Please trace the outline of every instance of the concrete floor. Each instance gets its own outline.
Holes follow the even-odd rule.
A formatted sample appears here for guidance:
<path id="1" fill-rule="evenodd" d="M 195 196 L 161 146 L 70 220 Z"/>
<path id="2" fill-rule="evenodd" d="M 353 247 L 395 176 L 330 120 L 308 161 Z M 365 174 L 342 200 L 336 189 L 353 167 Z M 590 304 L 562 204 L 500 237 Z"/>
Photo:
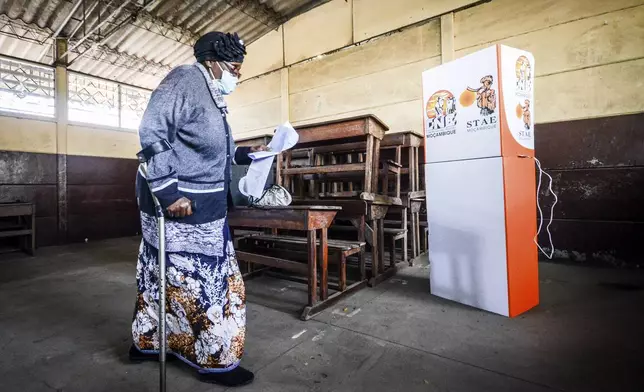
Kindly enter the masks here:
<path id="1" fill-rule="evenodd" d="M 248 333 L 244 366 L 256 371 L 256 382 L 239 391 L 549 391 L 644 391 L 644 274 L 639 271 L 596 269 L 541 263 L 541 306 L 512 320 L 433 297 L 428 293 L 427 266 L 407 267 L 397 277 L 373 289 L 365 289 L 310 321 L 300 322 L 296 316 L 306 295 L 298 284 L 261 277 L 248 283 Z M 0 256 L 0 392 L 73 391 L 155 391 L 158 387 L 157 364 L 129 364 L 126 354 L 130 341 L 130 322 L 133 308 L 135 261 L 138 239 L 129 238 L 40 250 L 36 259 L 17 254 Z M 168 370 L 169 391 L 219 391 L 224 389 L 197 381 L 189 368 L 172 362 Z"/>

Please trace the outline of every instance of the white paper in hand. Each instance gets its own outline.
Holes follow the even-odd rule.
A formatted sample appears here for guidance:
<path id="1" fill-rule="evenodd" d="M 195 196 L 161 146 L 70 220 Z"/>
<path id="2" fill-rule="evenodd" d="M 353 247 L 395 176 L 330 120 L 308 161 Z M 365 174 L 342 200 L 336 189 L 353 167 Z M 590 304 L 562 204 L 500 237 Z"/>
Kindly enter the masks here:
<path id="1" fill-rule="evenodd" d="M 250 152 L 249 157 L 254 160 L 274 156 L 293 147 L 298 142 L 299 138 L 298 134 L 289 122 L 285 122 L 283 125 L 278 126 L 274 135 L 268 146 L 270 150 L 251 153 Z"/>
<path id="2" fill-rule="evenodd" d="M 270 151 L 265 151 L 250 153 L 249 156 L 253 160 L 246 175 L 240 179 L 238 186 L 241 193 L 245 196 L 252 196 L 259 199 L 262 196 L 266 182 L 271 169 L 274 157 L 280 153 L 293 147 L 299 141 L 299 136 L 288 121 L 278 127 L 269 145 Z"/>

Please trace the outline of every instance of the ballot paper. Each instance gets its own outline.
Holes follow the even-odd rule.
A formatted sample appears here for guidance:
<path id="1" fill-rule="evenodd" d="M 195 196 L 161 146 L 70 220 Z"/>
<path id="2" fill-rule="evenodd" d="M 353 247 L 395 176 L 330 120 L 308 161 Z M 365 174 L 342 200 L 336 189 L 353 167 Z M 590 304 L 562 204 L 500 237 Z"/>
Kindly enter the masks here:
<path id="1" fill-rule="evenodd" d="M 291 148 L 298 142 L 299 136 L 298 134 L 289 122 L 285 123 L 277 127 L 276 131 L 269 145 L 269 151 L 263 151 L 251 153 L 248 156 L 253 160 L 245 176 L 240 179 L 238 186 L 240 192 L 245 196 L 252 196 L 259 199 L 262 195 L 275 156 Z"/>

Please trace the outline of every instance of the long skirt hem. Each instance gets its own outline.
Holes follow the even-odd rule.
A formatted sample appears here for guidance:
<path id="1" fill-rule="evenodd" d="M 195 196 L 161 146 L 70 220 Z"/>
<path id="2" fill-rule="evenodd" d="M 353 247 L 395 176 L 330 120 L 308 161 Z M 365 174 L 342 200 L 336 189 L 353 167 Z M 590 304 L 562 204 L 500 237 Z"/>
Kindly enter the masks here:
<path id="1" fill-rule="evenodd" d="M 240 363 L 240 360 L 232 365 L 225 368 L 203 368 L 191 362 L 191 361 L 177 353 L 171 351 L 167 351 L 165 355 L 172 355 L 193 368 L 198 370 L 198 372 L 202 374 L 217 373 L 222 373 L 231 371 L 238 367 Z M 160 351 L 156 350 L 145 350 L 138 348 L 135 343 L 135 346 L 141 353 L 146 354 L 151 354 L 158 355 Z"/>
<path id="2" fill-rule="evenodd" d="M 175 356 L 202 373 L 214 373 L 230 371 L 237 367 L 243 355 L 246 329 L 246 303 L 244 283 L 237 262 L 226 218 L 221 222 L 213 225 L 216 230 L 206 232 L 186 226 L 191 232 L 182 233 L 181 238 L 196 242 L 217 244 L 205 253 L 179 251 L 166 253 L 166 313 L 167 353 Z M 160 346 L 158 333 L 159 315 L 159 275 L 158 250 L 144 238 L 141 242 L 137 265 L 137 295 L 132 324 L 133 344 L 143 353 L 158 354 Z M 146 221 L 142 220 L 144 232 L 153 229 Z M 209 236 L 206 241 L 201 236 Z"/>

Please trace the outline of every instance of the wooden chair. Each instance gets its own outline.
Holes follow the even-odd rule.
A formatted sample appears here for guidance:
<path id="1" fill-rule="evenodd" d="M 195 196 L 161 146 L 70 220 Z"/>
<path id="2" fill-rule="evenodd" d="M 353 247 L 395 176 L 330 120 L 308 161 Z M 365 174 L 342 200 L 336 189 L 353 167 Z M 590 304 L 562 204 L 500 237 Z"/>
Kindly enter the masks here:
<path id="1" fill-rule="evenodd" d="M 401 240 L 401 250 L 403 257 L 403 261 L 407 264 L 407 252 L 406 245 L 407 233 L 408 233 L 407 229 L 397 228 L 384 228 L 385 240 L 387 241 L 391 241 L 390 256 L 390 265 L 395 267 L 396 261 L 396 242 Z"/>

